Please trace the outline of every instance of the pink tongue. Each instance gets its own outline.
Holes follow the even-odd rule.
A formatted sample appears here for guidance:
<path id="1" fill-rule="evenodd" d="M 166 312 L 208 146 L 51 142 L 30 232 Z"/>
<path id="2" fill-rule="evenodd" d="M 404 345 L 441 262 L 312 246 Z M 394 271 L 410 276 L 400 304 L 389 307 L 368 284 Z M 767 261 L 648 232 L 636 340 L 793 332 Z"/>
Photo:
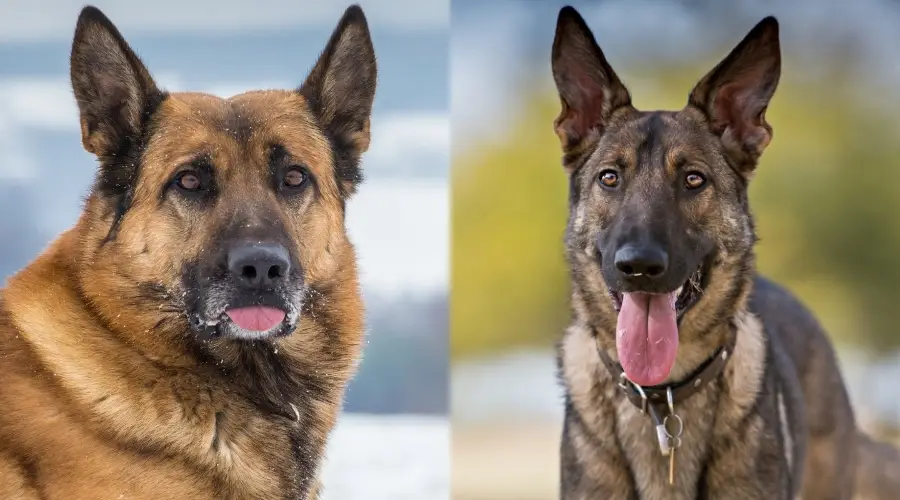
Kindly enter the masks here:
<path id="1" fill-rule="evenodd" d="M 675 293 L 665 294 L 624 293 L 622 306 L 618 316 L 617 331 L 617 350 L 620 362 L 628 378 L 637 385 L 648 386 L 662 384 L 668 376 L 674 363 L 678 346 L 678 333 L 674 303 L 676 299 Z"/>
<path id="2" fill-rule="evenodd" d="M 226 311 L 226 313 L 234 323 L 245 330 L 258 331 L 267 331 L 273 328 L 283 321 L 286 315 L 283 310 L 269 307 L 258 306 L 254 307 L 249 307 L 233 309 Z"/>

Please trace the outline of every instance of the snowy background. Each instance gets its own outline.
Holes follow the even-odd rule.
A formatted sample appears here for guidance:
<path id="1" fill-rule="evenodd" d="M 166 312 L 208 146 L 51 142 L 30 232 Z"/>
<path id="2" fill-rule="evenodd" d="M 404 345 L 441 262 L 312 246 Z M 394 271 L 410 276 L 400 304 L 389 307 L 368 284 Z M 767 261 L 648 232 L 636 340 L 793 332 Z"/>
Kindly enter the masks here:
<path id="1" fill-rule="evenodd" d="M 446 0 L 379 0 L 360 2 L 368 18 L 379 64 L 379 82 L 373 113 L 371 150 L 363 158 L 367 181 L 348 205 L 348 229 L 358 250 L 368 313 L 368 340 L 360 372 L 348 391 L 345 417 L 334 434 L 325 471 L 325 500 L 400 498 L 429 500 L 448 497 L 449 429 L 447 422 L 447 309 L 449 205 L 448 34 L 449 6 Z M 0 13 L 0 281 L 17 271 L 76 220 L 96 167 L 95 159 L 81 148 L 77 110 L 68 80 L 69 45 L 83 0 L 3 1 Z M 301 84 L 348 3 L 321 1 L 157 0 L 150 2 L 98 0 L 95 4 L 113 21 L 164 89 L 204 91 L 225 97 L 256 88 L 293 88 Z"/>

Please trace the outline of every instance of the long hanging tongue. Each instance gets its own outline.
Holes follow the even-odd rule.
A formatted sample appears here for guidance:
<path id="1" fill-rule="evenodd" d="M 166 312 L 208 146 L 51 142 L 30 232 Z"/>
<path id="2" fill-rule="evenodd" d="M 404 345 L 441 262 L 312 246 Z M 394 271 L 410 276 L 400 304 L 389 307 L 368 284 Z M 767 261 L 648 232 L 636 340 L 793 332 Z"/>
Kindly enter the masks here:
<path id="1" fill-rule="evenodd" d="M 675 305 L 676 294 L 624 293 L 618 318 L 617 329 L 617 350 L 620 362 L 627 377 L 633 382 L 642 386 L 651 386 L 663 383 L 668 376 L 674 363 L 678 346 L 678 334 Z"/>

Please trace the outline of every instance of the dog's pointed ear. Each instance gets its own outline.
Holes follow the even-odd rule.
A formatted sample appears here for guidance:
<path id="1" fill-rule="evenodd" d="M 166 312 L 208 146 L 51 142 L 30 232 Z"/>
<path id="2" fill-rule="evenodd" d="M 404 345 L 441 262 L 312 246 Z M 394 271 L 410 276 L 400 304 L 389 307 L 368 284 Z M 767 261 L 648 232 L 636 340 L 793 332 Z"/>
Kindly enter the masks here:
<path id="1" fill-rule="evenodd" d="M 346 195 L 352 194 L 362 177 L 359 167 L 360 156 L 368 149 L 370 138 L 370 117 L 375 94 L 377 75 L 375 54 L 366 19 L 362 9 L 357 5 L 352 5 L 346 10 L 314 67 L 299 90 L 319 120 L 335 151 L 335 167 L 341 183 L 342 192 Z"/>
<path id="2" fill-rule="evenodd" d="M 726 151 L 747 175 L 752 172 L 760 156 L 773 137 L 773 130 L 765 119 L 766 110 L 778 84 L 781 68 L 781 59 L 778 21 L 770 16 L 760 21 L 734 49 L 731 53 L 701 80 L 692 91 L 689 98 L 689 105 L 699 108 L 706 116 L 711 131 L 721 139 Z"/>
<path id="3" fill-rule="evenodd" d="M 611 114 L 619 108 L 632 105 L 629 92 L 609 64 L 585 21 L 573 7 L 567 6 L 560 9 L 551 56 L 551 68 L 561 102 L 561 112 L 553 123 L 565 153 L 578 150 L 591 133 L 602 133 Z"/>
<path id="4" fill-rule="evenodd" d="M 159 92 L 148 71 L 123 38 L 111 21 L 97 8 L 88 5 L 80 13 L 75 30 L 70 61 L 70 75 L 75 97 L 79 108 L 83 147 L 102 159 L 115 154 L 125 140 L 140 134 L 145 111 L 151 96 Z"/>

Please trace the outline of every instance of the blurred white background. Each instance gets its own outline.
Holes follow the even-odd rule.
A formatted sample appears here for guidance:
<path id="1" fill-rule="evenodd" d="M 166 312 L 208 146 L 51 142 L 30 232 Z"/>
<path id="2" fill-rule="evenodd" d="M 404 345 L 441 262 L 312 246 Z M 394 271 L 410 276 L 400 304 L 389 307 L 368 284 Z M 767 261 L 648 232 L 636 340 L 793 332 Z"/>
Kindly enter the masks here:
<path id="1" fill-rule="evenodd" d="M 360 2 L 369 21 L 379 65 L 379 80 L 373 114 L 371 150 L 362 159 L 366 180 L 346 209 L 350 235 L 358 250 L 368 315 L 368 341 L 360 372 L 348 391 L 346 414 L 335 433 L 325 468 L 325 500 L 400 498 L 428 499 L 448 497 L 449 431 L 447 424 L 447 308 L 449 226 L 448 173 L 450 136 L 448 108 L 449 0 L 376 0 Z M 0 8 L 0 281 L 24 266 L 57 235 L 75 222 L 95 171 L 96 162 L 81 146 L 77 110 L 68 79 L 69 45 L 83 0 L 5 0 Z M 224 97 L 256 88 L 295 88 L 302 82 L 349 2 L 317 1 L 159 0 L 152 2 L 97 0 L 95 4 L 113 21 L 164 89 L 208 92 Z"/>

